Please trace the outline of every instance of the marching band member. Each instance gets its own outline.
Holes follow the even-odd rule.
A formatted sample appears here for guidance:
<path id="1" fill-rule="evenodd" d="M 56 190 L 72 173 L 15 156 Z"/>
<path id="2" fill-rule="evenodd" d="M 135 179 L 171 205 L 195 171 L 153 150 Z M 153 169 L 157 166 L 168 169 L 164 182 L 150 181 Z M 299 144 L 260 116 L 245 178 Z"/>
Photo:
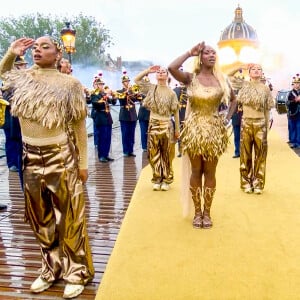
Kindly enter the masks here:
<path id="1" fill-rule="evenodd" d="M 147 148 L 148 132 L 149 123 L 150 113 L 149 109 L 146 108 L 143 103 L 143 99 L 140 104 L 140 106 L 138 114 L 138 118 L 140 127 L 141 137 L 141 143 L 143 151 L 143 152 L 147 152 Z M 148 76 L 146 76 L 142 79 L 146 82 L 150 82 L 148 81 L 150 80 Z M 145 97 L 143 94 L 143 98 Z"/>
<path id="2" fill-rule="evenodd" d="M 242 112 L 242 108 L 240 104 L 232 116 L 231 120 L 232 124 L 234 143 L 234 153 L 232 157 L 235 158 L 239 158 L 240 156 L 240 134 L 241 128 Z M 231 83 L 232 88 L 235 94 L 236 95 L 237 95 L 243 84 L 244 80 L 243 69 L 243 64 L 240 68 L 236 69 L 229 73 L 228 77 Z M 249 68 L 244 66 L 245 69 Z"/>
<path id="3" fill-rule="evenodd" d="M 110 104 L 116 105 L 117 99 L 113 97 L 111 92 L 108 88 L 104 89 L 104 82 L 101 77 L 97 77 L 94 81 L 95 89 L 91 92 L 90 97 L 90 101 L 92 104 L 92 116 L 94 123 L 94 135 L 96 135 L 97 146 L 98 156 L 99 161 L 104 163 L 107 162 L 115 160 L 109 157 L 109 153 L 111 145 L 112 129 L 113 120 L 110 111 Z"/>
<path id="4" fill-rule="evenodd" d="M 23 189 L 22 163 L 22 141 L 21 130 L 18 118 L 12 116 L 10 112 L 10 106 L 8 106 L 6 110 L 5 117 L 6 121 L 3 127 L 6 139 L 5 140 L 5 151 L 7 160 L 7 164 L 11 172 L 12 171 L 18 171 L 21 185 L 22 189 Z M 23 56 L 17 56 L 13 66 L 16 69 L 21 70 L 27 68 L 28 63 Z M 8 90 L 3 90 L 3 98 L 10 102 L 11 92 Z"/>
<path id="5" fill-rule="evenodd" d="M 167 69 L 157 66 L 152 66 L 137 75 L 135 81 L 143 93 L 147 94 L 143 101 L 143 105 L 150 110 L 150 117 L 148 133 L 148 156 L 152 171 L 152 176 L 153 190 L 156 191 L 160 190 L 165 191 L 169 190 L 169 186 L 173 181 L 171 146 L 172 139 L 179 139 L 179 124 L 178 101 L 175 92 L 167 85 L 168 77 L 168 73 Z M 142 79 L 150 73 L 156 73 L 157 84 L 146 82 Z M 175 123 L 175 130 L 171 119 L 172 115 L 174 115 Z"/>
<path id="6" fill-rule="evenodd" d="M 89 88 L 84 87 L 84 93 L 87 105 L 91 104 L 91 95 L 97 88 L 97 86 L 96 81 L 99 76 L 101 77 L 102 75 L 102 73 L 99 73 L 94 76 L 93 85 L 93 89 L 91 90 L 87 89 Z M 92 118 L 93 122 L 93 135 L 94 147 L 97 148 L 98 143 L 97 139 L 97 135 L 94 133 L 96 132 L 95 123 L 93 118 L 94 114 L 94 109 L 92 106 L 91 111 L 89 116 Z"/>
<path id="7" fill-rule="evenodd" d="M 299 74 L 296 74 L 296 76 L 294 76 L 292 81 L 293 85 L 293 89 L 289 92 L 288 97 L 286 104 L 287 105 L 288 127 L 290 139 L 289 139 L 291 144 L 290 148 L 300 148 L 300 79 Z"/>
<path id="8" fill-rule="evenodd" d="M 174 90 L 174 91 L 176 94 L 179 101 L 179 113 L 180 127 L 180 131 L 182 131 L 184 125 L 184 121 L 185 117 L 186 109 L 188 99 L 187 94 L 187 88 L 184 84 L 180 82 L 180 85 L 175 87 Z M 182 155 L 180 139 L 178 139 L 178 157 L 181 157 Z"/>
<path id="9" fill-rule="evenodd" d="M 140 101 L 140 95 L 134 92 L 131 87 L 130 83 L 130 79 L 124 70 L 122 78 L 122 85 L 123 85 L 122 89 L 118 90 L 116 94 L 120 104 L 119 121 L 120 121 L 122 140 L 123 153 L 125 157 L 131 157 L 129 156 L 135 157 L 134 150 L 135 136 L 135 132 L 137 121 L 137 114 L 135 104 L 135 102 Z"/>

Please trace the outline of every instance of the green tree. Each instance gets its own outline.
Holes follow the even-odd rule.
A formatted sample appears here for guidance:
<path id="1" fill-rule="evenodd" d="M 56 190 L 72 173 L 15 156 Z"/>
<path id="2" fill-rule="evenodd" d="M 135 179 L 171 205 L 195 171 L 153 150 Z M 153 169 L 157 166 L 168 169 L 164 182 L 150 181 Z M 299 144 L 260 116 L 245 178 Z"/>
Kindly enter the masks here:
<path id="1" fill-rule="evenodd" d="M 18 17 L 20 18 L 8 17 L 0 18 L 0 56 L 3 56 L 12 41 L 17 38 L 25 36 L 35 38 L 45 35 L 49 35 L 58 40 L 60 40 L 60 32 L 65 26 L 65 22 L 70 22 L 72 29 L 76 29 L 76 52 L 72 56 L 73 62 L 77 64 L 86 65 L 103 65 L 103 55 L 106 49 L 112 45 L 112 40 L 108 30 L 101 23 L 91 16 L 85 16 L 81 14 L 72 17 L 68 19 L 62 18 L 55 16 L 45 16 L 39 13 L 35 14 L 29 14 Z M 26 55 L 26 59 L 31 62 L 31 58 L 28 52 Z"/>
<path id="2" fill-rule="evenodd" d="M 93 17 L 86 17 L 81 14 L 75 18 L 71 23 L 76 31 L 76 52 L 74 55 L 74 59 L 79 62 L 87 65 L 103 63 L 102 59 L 106 49 L 110 47 L 113 43 L 108 30 L 99 22 Z"/>

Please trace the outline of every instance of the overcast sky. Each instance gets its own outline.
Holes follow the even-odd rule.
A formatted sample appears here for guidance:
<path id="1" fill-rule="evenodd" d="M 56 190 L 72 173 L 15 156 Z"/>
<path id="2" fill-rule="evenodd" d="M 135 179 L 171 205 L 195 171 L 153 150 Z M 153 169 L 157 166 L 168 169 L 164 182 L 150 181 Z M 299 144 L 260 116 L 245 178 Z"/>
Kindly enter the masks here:
<path id="1" fill-rule="evenodd" d="M 299 58 L 300 48 L 299 30 L 300 26 L 299 0 L 242 0 L 238 1 L 228 0 L 135 0 L 85 0 L 80 2 L 67 0 L 36 1 L 32 0 L 21 1 L 16 0 L 5 1 L 5 7 L 1 5 L 0 16 L 18 16 L 36 12 L 61 16 L 73 16 L 82 13 L 87 16 L 92 16 L 104 24 L 105 28 L 109 30 L 115 45 L 108 50 L 112 57 L 121 56 L 123 60 L 147 59 L 160 64 L 166 65 L 177 56 L 191 48 L 196 43 L 203 40 L 216 48 L 222 31 L 233 21 L 235 8 L 239 5 L 243 10 L 244 21 L 255 29 L 265 58 L 263 68 L 275 78 L 279 76 L 289 77 L 300 72 Z M 272 64 L 275 58 L 278 65 Z"/>

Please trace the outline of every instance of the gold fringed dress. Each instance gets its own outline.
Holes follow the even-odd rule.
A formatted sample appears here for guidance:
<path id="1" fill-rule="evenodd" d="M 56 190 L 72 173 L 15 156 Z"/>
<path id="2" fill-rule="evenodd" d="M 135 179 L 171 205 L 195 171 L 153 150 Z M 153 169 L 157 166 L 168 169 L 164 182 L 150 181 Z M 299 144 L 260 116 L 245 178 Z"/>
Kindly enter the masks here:
<path id="1" fill-rule="evenodd" d="M 194 157 L 200 155 L 206 160 L 211 160 L 219 158 L 225 151 L 228 143 L 228 138 L 227 131 L 223 123 L 223 118 L 219 113 L 218 109 L 223 97 L 223 91 L 221 87 L 207 87 L 202 85 L 196 77 L 194 77 L 191 83 L 188 87 L 189 104 L 190 106 L 189 113 L 186 117 L 184 128 L 181 134 L 181 138 L 183 153 L 187 153 L 190 157 Z"/>

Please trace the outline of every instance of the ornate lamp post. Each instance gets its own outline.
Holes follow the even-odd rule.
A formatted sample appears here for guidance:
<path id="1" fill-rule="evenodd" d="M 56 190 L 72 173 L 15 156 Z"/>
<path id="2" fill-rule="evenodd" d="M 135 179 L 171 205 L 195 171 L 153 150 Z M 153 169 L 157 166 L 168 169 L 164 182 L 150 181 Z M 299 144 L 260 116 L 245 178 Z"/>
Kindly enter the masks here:
<path id="1" fill-rule="evenodd" d="M 64 48 L 64 49 L 68 55 L 68 58 L 70 62 L 71 64 L 72 62 L 71 58 L 72 54 L 72 53 L 76 52 L 75 44 L 76 34 L 76 30 L 71 29 L 70 26 L 70 22 L 65 22 L 66 28 L 63 28 L 61 31 L 61 38 Z"/>

